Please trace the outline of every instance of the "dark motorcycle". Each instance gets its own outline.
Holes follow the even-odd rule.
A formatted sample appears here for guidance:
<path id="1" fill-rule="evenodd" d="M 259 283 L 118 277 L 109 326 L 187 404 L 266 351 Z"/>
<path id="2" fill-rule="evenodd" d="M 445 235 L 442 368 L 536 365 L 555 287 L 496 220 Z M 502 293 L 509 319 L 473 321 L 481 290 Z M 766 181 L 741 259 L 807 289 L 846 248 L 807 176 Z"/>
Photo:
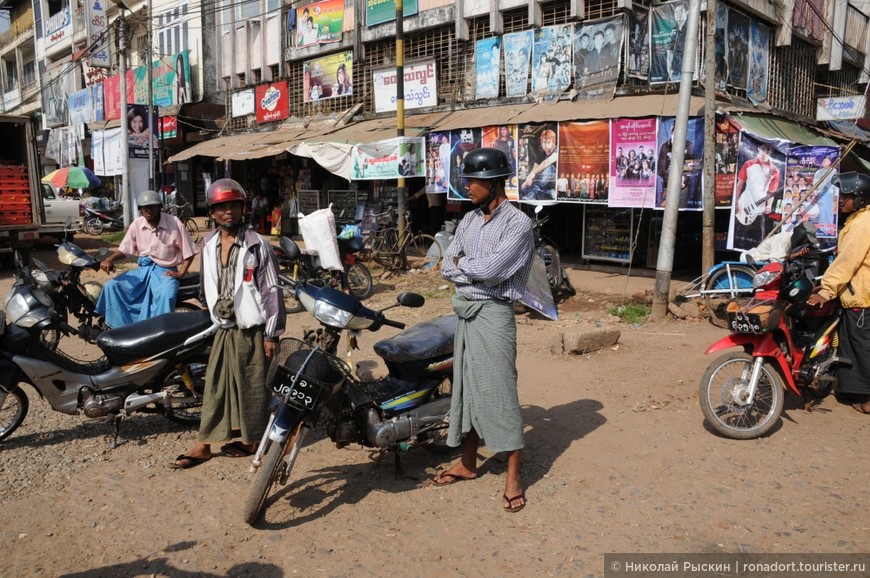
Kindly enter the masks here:
<path id="1" fill-rule="evenodd" d="M 81 282 L 81 273 L 86 269 L 97 271 L 101 268 L 99 258 L 106 254 L 105 249 L 93 256 L 89 254 L 73 243 L 65 242 L 57 246 L 58 260 L 69 268 L 62 271 L 52 270 L 36 258 L 31 259 L 36 267 L 31 269 L 31 274 L 37 285 L 53 302 L 52 307 L 62 322 L 43 333 L 43 340 L 49 347 L 57 347 L 61 336 L 76 335 L 92 344 L 101 332 L 108 329 L 102 317 L 95 310 L 103 285 L 96 281 Z M 179 288 L 176 299 L 176 311 L 196 311 L 202 309 L 199 299 L 200 289 L 199 273 L 189 273 L 179 280 Z"/>
<path id="2" fill-rule="evenodd" d="M 403 329 L 405 324 L 385 318 L 383 311 L 397 305 L 420 308 L 426 300 L 415 293 L 400 293 L 395 305 L 379 311 L 365 308 L 358 299 L 333 288 L 299 284 L 297 290 L 299 301 L 323 326 L 308 333 L 303 340 L 283 339 L 270 369 L 267 383 L 276 395 L 269 424 L 254 456 L 250 472 L 259 470 L 244 509 L 244 520 L 251 525 L 256 521 L 273 486 L 286 484 L 307 432 L 317 424 L 320 412 L 325 407 L 329 409 L 327 434 L 339 448 L 355 443 L 382 453 L 394 451 L 398 470 L 399 452 L 417 444 L 433 451 L 446 450 L 446 431 L 450 413 L 454 339 L 456 316 L 447 316 L 421 323 L 391 338 L 376 343 L 374 349 L 387 365 L 389 374 L 373 381 L 361 381 L 353 376 L 348 365 L 335 355 L 341 333 L 349 332 L 348 348 L 355 346 L 355 334 L 363 330 L 376 331 L 385 325 Z"/>
<path id="3" fill-rule="evenodd" d="M 279 278 L 284 294 L 287 314 L 301 312 L 304 308 L 296 297 L 295 288 L 300 281 L 319 286 L 329 286 L 341 289 L 360 299 L 364 299 L 370 296 L 373 290 L 373 280 L 370 272 L 364 264 L 356 259 L 356 253 L 363 250 L 362 238 L 356 237 L 348 240 L 338 239 L 339 252 L 344 271 L 331 271 L 322 268 L 316 256 L 304 253 L 294 241 L 287 237 L 281 237 L 280 248 L 274 250 L 279 263 Z"/>
<path id="4" fill-rule="evenodd" d="M 802 397 L 806 409 L 811 409 L 815 399 L 826 397 L 836 382 L 836 368 L 851 361 L 839 356 L 837 328 L 841 318 L 841 310 L 835 302 L 828 302 L 822 307 L 810 307 L 805 303 L 814 290 L 813 281 L 827 266 L 829 249 L 819 250 L 814 234 L 807 235 L 802 224 L 792 233 L 792 249 L 784 261 L 773 261 L 760 268 L 753 279 L 754 294 L 751 301 L 733 300 L 726 309 L 732 333 L 708 347 L 707 354 L 731 348 L 741 349 L 721 355 L 710 364 L 700 382 L 699 402 L 706 421 L 716 432 L 733 439 L 755 439 L 770 431 L 781 415 L 784 403 L 784 391 L 788 390 Z"/>
<path id="5" fill-rule="evenodd" d="M 572 284 L 565 268 L 561 266 L 561 260 L 559 252 L 554 243 L 542 234 L 542 228 L 549 218 L 539 216 L 544 206 L 538 205 L 535 209 L 535 223 L 534 227 L 535 245 L 535 250 L 541 257 L 545 265 L 550 286 L 555 301 L 576 295 L 576 291 Z"/>
<path id="6" fill-rule="evenodd" d="M 83 227 L 84 232 L 90 235 L 98 236 L 107 231 L 111 232 L 124 230 L 124 224 L 123 215 L 120 209 L 121 205 L 118 203 L 113 207 L 106 210 L 101 209 L 90 206 L 83 205 L 84 212 Z"/>
<path id="7" fill-rule="evenodd" d="M 25 258 L 16 254 L 16 280 L 5 301 L 5 310 L 0 313 L 0 441 L 9 436 L 24 422 L 29 406 L 28 398 L 20 384 L 28 384 L 57 411 L 72 415 L 82 412 L 89 418 L 107 418 L 115 425 L 111 446 L 115 447 L 122 416 L 137 412 L 159 412 L 170 420 L 193 426 L 200 422 L 204 379 L 211 343 L 218 328 L 206 310 L 193 313 L 169 313 L 123 327 L 102 332 L 95 340 L 104 357 L 90 362 L 74 360 L 43 342 L 42 333 L 58 330 L 64 322 L 53 309 L 54 301 L 39 287 Z"/>

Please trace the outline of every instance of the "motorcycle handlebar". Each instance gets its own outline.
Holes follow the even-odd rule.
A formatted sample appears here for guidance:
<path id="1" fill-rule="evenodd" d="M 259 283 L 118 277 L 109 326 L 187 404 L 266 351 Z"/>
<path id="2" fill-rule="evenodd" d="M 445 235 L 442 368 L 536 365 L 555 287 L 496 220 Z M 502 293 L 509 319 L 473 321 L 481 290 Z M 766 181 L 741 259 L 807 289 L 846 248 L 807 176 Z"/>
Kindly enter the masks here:
<path id="1" fill-rule="evenodd" d="M 403 322 L 394 321 L 384 318 L 381 323 L 384 325 L 400 329 L 404 329 L 406 326 Z"/>

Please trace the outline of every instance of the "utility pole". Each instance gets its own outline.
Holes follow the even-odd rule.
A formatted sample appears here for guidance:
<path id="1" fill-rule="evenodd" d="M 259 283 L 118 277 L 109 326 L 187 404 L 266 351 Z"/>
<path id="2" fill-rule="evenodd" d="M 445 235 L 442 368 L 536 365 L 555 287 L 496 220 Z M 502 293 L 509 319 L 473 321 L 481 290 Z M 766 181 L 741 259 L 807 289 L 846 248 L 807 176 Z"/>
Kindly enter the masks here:
<path id="1" fill-rule="evenodd" d="M 715 67 L 715 35 L 717 0 L 707 0 L 705 44 L 705 67 L 706 73 L 705 77 L 704 138 L 704 181 L 702 227 L 702 272 L 707 270 L 714 265 L 715 237 L 715 184 L 716 164 L 715 160 L 716 140 L 715 111 L 716 72 Z"/>
<path id="2" fill-rule="evenodd" d="M 397 136 L 401 138 L 405 135 L 404 90 L 404 35 L 403 12 L 403 0 L 395 0 L 396 10 L 396 65 L 397 129 Z M 407 192 L 406 179 L 400 175 L 397 181 L 398 211 L 398 234 L 400 239 L 404 237 L 406 224 L 405 213 L 407 209 L 406 204 L 406 196 Z"/>
<path id="3" fill-rule="evenodd" d="M 133 219 L 133 200 L 130 193 L 129 172 L 129 157 L 128 126 L 126 121 L 127 99 L 127 81 L 126 77 L 127 67 L 127 61 L 126 24 L 124 18 L 124 12 L 122 7 L 118 23 L 119 37 L 120 108 L 122 181 L 120 198 L 123 204 L 123 212 L 125 228 L 129 227 Z"/>
<path id="4" fill-rule="evenodd" d="M 658 257 L 651 317 L 654 320 L 662 320 L 666 316 L 669 299 L 669 292 L 673 263 L 682 175 L 685 156 L 685 147 L 695 59 L 698 43 L 698 25 L 700 13 L 700 0 L 689 0 L 689 10 L 682 65 L 677 114 L 675 120 L 671 161 L 669 169 L 667 194 Z"/>
<path id="5" fill-rule="evenodd" d="M 148 101 L 147 106 L 147 124 L 150 128 L 150 135 L 148 140 L 149 180 L 149 190 L 155 190 L 154 181 L 154 140 L 159 132 L 157 126 L 153 126 L 154 115 L 153 112 L 153 80 L 152 27 L 152 17 L 153 13 L 152 0 L 148 0 L 146 33 L 147 41 L 147 97 Z"/>

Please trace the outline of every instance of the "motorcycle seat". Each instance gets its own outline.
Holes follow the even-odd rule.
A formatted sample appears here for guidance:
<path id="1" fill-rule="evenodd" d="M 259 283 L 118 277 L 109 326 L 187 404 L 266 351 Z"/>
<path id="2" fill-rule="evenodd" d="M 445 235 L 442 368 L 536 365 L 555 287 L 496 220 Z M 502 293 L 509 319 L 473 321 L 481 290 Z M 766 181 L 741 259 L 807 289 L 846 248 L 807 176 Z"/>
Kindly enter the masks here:
<path id="1" fill-rule="evenodd" d="M 182 287 L 198 286 L 200 282 L 200 273 L 186 273 L 179 281 L 179 286 Z"/>
<path id="2" fill-rule="evenodd" d="M 453 350 L 454 338 L 457 321 L 455 314 L 420 323 L 390 338 L 377 342 L 374 346 L 375 352 L 386 361 L 399 363 L 434 358 L 451 354 Z"/>
<path id="3" fill-rule="evenodd" d="M 152 318 L 121 327 L 105 331 L 98 336 L 97 343 L 110 363 L 114 366 L 122 365 L 158 354 L 180 344 L 187 338 L 209 328 L 212 324 L 209 312 L 205 310 L 193 312 L 167 313 Z"/>

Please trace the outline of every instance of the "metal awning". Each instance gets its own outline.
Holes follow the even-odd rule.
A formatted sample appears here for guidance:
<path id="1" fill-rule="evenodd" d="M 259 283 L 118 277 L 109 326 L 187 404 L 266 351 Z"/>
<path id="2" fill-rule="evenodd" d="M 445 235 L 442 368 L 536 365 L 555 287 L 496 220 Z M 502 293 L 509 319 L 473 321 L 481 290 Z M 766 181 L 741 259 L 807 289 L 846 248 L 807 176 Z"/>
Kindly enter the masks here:
<path id="1" fill-rule="evenodd" d="M 732 121 L 736 122 L 741 128 L 754 135 L 769 139 L 780 139 L 804 145 L 816 145 L 839 146 L 838 143 L 807 126 L 791 120 L 766 114 L 730 112 L 729 115 Z"/>

